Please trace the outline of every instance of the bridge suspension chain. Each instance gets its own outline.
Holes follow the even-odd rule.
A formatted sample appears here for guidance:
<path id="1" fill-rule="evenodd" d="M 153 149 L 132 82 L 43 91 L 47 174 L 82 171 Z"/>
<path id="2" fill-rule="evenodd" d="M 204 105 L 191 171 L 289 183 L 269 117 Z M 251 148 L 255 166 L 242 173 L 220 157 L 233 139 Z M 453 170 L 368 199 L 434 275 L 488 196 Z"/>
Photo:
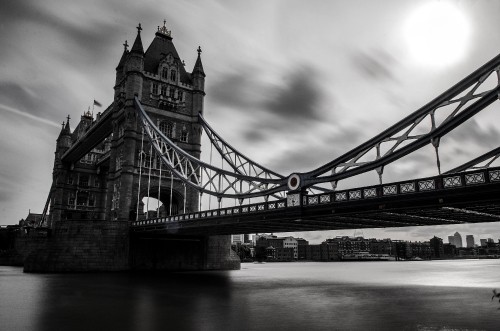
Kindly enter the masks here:
<path id="1" fill-rule="evenodd" d="M 211 127 L 201 114 L 198 114 L 199 122 L 210 141 L 211 145 L 210 156 L 210 164 L 212 164 L 212 150 L 214 146 L 220 156 L 236 173 L 247 176 L 280 179 L 285 180 L 285 176 L 284 176 L 266 168 L 247 157 L 234 148 L 226 141 L 214 130 Z M 284 198 L 284 194 L 274 194 L 273 198 L 280 199 Z M 224 168 L 224 162 L 222 162 L 221 167 L 222 171 Z"/>
<path id="2" fill-rule="evenodd" d="M 438 151 L 440 139 L 482 110 L 497 100 L 500 94 L 500 54 L 490 61 L 426 105 L 416 111 L 378 135 L 334 160 L 312 171 L 300 174 L 302 187 L 307 187 L 315 184 L 330 182 L 335 185 L 340 180 L 373 170 L 378 170 L 380 181 L 383 167 L 404 156 L 417 150 L 426 145 L 432 144 L 436 152 L 436 163 L 440 174 L 441 168 Z M 491 80 L 495 80 L 494 87 L 486 86 Z"/>
<path id="3" fill-rule="evenodd" d="M 244 173 L 239 166 L 237 171 L 233 168 L 229 170 L 222 169 L 212 165 L 207 164 L 186 152 L 179 147 L 159 130 L 154 124 L 147 114 L 136 96 L 135 101 L 136 109 L 140 118 L 147 137 L 152 146 L 158 154 L 161 160 L 173 174 L 185 184 L 190 186 L 201 192 L 221 198 L 236 198 L 241 199 L 255 197 L 270 196 L 287 189 L 286 183 L 286 179 L 276 176 L 276 174 L 268 171 L 262 171 L 264 168 L 254 163 L 252 167 L 254 169 L 250 172 Z M 247 161 L 240 161 L 243 163 Z"/>

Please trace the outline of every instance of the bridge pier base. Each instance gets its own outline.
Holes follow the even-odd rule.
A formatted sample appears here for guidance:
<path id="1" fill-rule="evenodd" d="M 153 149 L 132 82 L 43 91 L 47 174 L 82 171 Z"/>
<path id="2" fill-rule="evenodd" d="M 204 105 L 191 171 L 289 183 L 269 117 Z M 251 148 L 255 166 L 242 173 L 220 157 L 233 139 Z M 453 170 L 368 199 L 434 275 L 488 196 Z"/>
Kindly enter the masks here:
<path id="1" fill-rule="evenodd" d="M 130 234 L 129 221 L 79 220 L 57 221 L 51 230 L 34 228 L 28 229 L 15 238 L 15 252 L 24 266 L 24 272 L 40 272 L 44 273 L 59 272 L 93 272 L 139 270 L 163 270 L 167 271 L 192 270 L 231 270 L 240 269 L 240 261 L 235 252 L 231 250 L 230 236 L 185 236 L 175 235 L 151 236 L 147 237 Z"/>
<path id="2" fill-rule="evenodd" d="M 16 238 L 16 250 L 23 258 L 24 272 L 85 272 L 108 271 L 119 271 L 128 270 L 129 240 L 129 222 L 96 220 L 73 220 L 56 222 L 51 230 L 33 228 Z"/>
<path id="3" fill-rule="evenodd" d="M 231 250 L 230 236 L 209 236 L 205 237 L 191 236 L 182 236 L 170 235 L 168 236 L 132 236 L 130 250 L 130 269 L 135 270 L 193 271 L 196 270 L 235 270 L 240 269 L 240 261 L 235 252 Z"/>

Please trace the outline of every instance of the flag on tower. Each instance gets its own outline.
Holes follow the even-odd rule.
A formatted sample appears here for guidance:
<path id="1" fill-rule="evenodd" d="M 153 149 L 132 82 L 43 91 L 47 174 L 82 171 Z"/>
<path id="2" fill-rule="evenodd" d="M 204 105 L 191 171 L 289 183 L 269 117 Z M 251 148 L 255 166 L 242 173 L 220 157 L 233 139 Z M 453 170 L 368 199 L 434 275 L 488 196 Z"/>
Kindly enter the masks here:
<path id="1" fill-rule="evenodd" d="M 93 105 L 100 107 L 102 107 L 102 104 L 97 101 L 94 99 L 94 101 Z"/>

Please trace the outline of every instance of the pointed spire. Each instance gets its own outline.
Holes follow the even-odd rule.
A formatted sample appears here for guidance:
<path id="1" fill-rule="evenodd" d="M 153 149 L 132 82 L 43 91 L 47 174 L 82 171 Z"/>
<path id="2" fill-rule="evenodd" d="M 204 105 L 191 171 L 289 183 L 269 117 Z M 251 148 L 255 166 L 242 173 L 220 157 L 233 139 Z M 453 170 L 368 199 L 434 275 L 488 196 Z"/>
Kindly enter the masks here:
<path id="1" fill-rule="evenodd" d="M 66 123 L 65 121 L 62 122 L 62 126 L 61 131 L 57 140 L 59 140 L 62 136 L 67 135 L 71 135 L 69 123 L 70 116 L 68 115 Z"/>
<path id="2" fill-rule="evenodd" d="M 124 49 L 124 51 L 121 58 L 120 59 L 119 63 L 116 69 L 123 67 L 124 63 L 129 52 L 128 51 L 128 46 L 129 46 L 127 41 L 126 39 L 124 45 L 123 43 Z"/>
<path id="3" fill-rule="evenodd" d="M 142 29 L 140 22 L 137 28 L 138 32 L 138 33 L 131 50 L 130 52 L 133 53 L 135 52 L 143 54 L 144 52 L 143 45 L 142 47 L 142 42 L 140 34 Z"/>
<path id="4" fill-rule="evenodd" d="M 66 124 L 64 130 L 68 133 L 70 133 L 70 126 L 69 122 L 70 118 L 70 116 L 68 113 Z"/>
<path id="5" fill-rule="evenodd" d="M 195 74 L 199 74 L 203 75 L 204 78 L 205 76 L 205 75 L 201 59 L 201 53 L 202 51 L 200 45 L 197 50 L 198 54 L 198 56 L 192 73 Z"/>

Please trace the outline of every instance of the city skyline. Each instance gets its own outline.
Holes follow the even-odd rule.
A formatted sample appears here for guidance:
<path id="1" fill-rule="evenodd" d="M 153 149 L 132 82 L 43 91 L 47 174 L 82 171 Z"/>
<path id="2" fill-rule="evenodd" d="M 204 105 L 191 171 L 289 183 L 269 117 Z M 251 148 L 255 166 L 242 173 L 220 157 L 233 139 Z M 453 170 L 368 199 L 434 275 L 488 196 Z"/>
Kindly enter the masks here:
<path id="1" fill-rule="evenodd" d="M 255 238 L 259 236 L 276 235 L 271 233 L 264 233 L 260 234 L 251 234 L 249 235 L 235 234 L 231 236 L 232 243 L 251 241 L 255 241 Z M 496 243 L 500 243 L 500 238 L 477 238 L 477 242 L 475 235 L 466 234 L 466 238 L 472 237 L 474 242 L 477 247 L 482 245 L 480 241 L 488 242 L 486 241 L 491 240 Z M 366 239 L 370 239 L 383 240 L 387 239 L 392 240 L 403 240 L 398 238 L 390 238 L 366 237 L 362 234 L 357 236 L 355 232 L 353 236 L 345 236 L 351 238 L 356 238 L 360 237 Z M 454 244 L 450 240 L 453 236 L 448 236 L 448 244 Z M 281 232 L 278 237 L 282 238 L 283 237 L 288 237 Z M 323 242 L 331 238 L 324 237 L 319 243 Z M 469 248 L 468 241 L 466 246 L 463 245 L 460 247 Z M 290 236 L 296 239 L 305 239 L 303 238 Z M 436 237 L 440 238 L 439 236 L 432 236 Z M 429 239 L 423 241 L 429 241 Z M 343 237 L 341 236 L 335 236 L 338 237 Z M 444 238 L 441 238 L 444 241 Z M 316 241 L 315 244 L 318 244 Z"/>
<path id="2" fill-rule="evenodd" d="M 56 1 L 48 3 L 24 1 L 0 4 L 1 31 L 0 102 L 3 118 L 0 126 L 3 136 L 0 153 L 5 156 L 0 162 L 0 209 L 3 215 L 0 224 L 14 224 L 27 216 L 29 210 L 41 212 L 50 187 L 54 147 L 61 123 L 69 113 L 73 129 L 82 113 L 97 100 L 106 107 L 113 98 L 114 71 L 123 50 L 122 43 L 127 39 L 130 45 L 135 37 L 135 26 L 141 21 L 143 44 L 149 45 L 157 26 L 166 20 L 177 48 L 187 67 L 193 67 L 198 45 L 203 49 L 202 58 L 207 76 L 206 117 L 216 130 L 233 145 L 255 160 L 285 175 L 293 171 L 305 171 L 320 165 L 363 142 L 415 110 L 499 53 L 500 24 L 496 18 L 500 12 L 500 3 L 445 1 L 456 15 L 450 18 L 466 29 L 448 33 L 444 38 L 464 47 L 456 50 L 457 59 L 445 51 L 437 62 L 428 61 L 424 43 L 415 48 L 414 40 L 425 33 L 419 29 L 418 15 L 431 1 L 406 2 L 402 1 L 309 3 L 277 1 L 236 2 L 226 3 L 215 1 L 180 3 L 174 1 L 152 2 L 147 8 L 132 1 L 85 4 Z M 493 125 L 499 117 L 490 111 L 466 124 L 459 133 L 450 137 L 441 161 L 445 171 L 498 145 L 500 130 Z M 453 230 L 481 237 L 500 237 L 499 223 L 478 224 L 390 229 L 364 229 L 366 235 L 375 237 L 394 236 L 409 239 L 427 238 L 431 232 L 442 238 Z M 432 151 L 426 150 L 385 171 L 384 182 L 433 175 L 437 172 Z M 353 185 L 365 186 L 377 182 L 378 177 L 374 174 L 354 180 Z M 313 241 L 325 236 L 324 231 L 297 234 Z M 349 234 L 352 230 L 329 232 L 338 235 Z"/>

